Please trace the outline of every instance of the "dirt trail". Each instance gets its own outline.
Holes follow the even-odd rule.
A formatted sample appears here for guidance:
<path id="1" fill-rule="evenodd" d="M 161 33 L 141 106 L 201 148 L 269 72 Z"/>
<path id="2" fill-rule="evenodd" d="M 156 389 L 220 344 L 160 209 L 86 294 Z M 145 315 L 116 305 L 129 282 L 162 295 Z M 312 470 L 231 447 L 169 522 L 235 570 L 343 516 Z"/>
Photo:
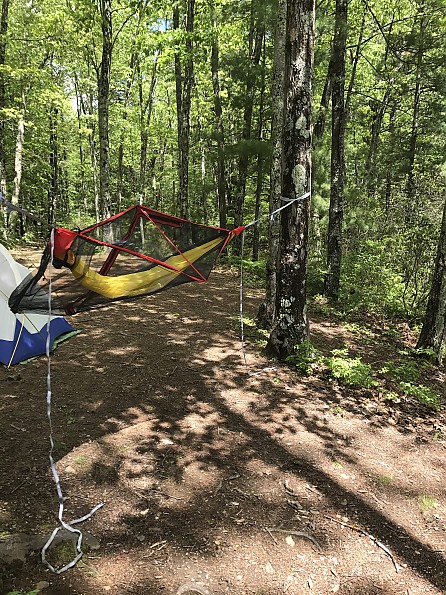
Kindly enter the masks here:
<path id="1" fill-rule="evenodd" d="M 72 318 L 72 324 L 83 332 L 58 347 L 52 359 L 55 455 L 64 493 L 67 520 L 80 517 L 101 501 L 105 506 L 82 526 L 99 541 L 76 568 L 58 576 L 46 572 L 36 552 L 11 566 L 3 566 L 0 593 L 34 589 L 39 582 L 45 595 L 115 593 L 121 595 L 151 595 L 196 592 L 263 595 L 300 594 L 446 594 L 446 526 L 445 417 L 394 403 L 382 404 L 371 391 L 355 391 L 318 378 L 301 378 L 283 366 L 251 376 L 243 365 L 239 340 L 237 280 L 229 273 L 217 272 L 208 284 L 186 286 L 133 303 L 122 303 Z M 57 525 L 57 499 L 48 466 L 48 431 L 46 415 L 46 361 L 40 358 L 24 366 L 0 370 L 0 533 L 46 535 Z M 325 351 L 346 342 L 366 359 L 378 361 L 394 346 L 377 341 L 359 341 L 352 332 L 319 315 L 312 322 L 313 340 Z M 256 333 L 247 331 L 249 373 L 271 366 L 258 348 Z M 71 555 L 72 545 L 52 551 L 52 562 L 63 565 Z M 255 291 L 246 291 L 246 315 L 254 317 L 259 297 Z"/>

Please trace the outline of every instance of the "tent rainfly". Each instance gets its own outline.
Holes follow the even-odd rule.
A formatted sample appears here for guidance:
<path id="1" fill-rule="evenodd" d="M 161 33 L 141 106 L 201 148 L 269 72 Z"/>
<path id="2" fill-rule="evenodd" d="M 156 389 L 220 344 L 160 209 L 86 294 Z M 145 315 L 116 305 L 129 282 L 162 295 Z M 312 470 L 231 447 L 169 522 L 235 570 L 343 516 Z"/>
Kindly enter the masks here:
<path id="1" fill-rule="evenodd" d="M 48 315 L 31 312 L 24 312 L 15 314 L 9 309 L 8 301 L 11 294 L 24 279 L 30 275 L 29 269 L 15 261 L 6 248 L 0 244 L 0 363 L 10 366 L 31 358 L 45 353 L 48 333 Z M 68 338 L 74 331 L 73 327 L 61 316 L 52 316 L 49 323 L 50 339 L 50 345 L 52 346 L 63 338 Z"/>

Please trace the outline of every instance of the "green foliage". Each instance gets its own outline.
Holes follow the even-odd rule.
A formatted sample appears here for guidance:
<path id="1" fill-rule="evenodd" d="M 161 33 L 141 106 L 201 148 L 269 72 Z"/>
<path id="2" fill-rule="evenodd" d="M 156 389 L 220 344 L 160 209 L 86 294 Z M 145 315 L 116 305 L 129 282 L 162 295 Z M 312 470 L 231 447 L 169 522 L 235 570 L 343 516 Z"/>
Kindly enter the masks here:
<path id="1" fill-rule="evenodd" d="M 393 391 L 390 391 L 386 389 L 382 389 L 381 388 L 380 393 L 381 398 L 385 401 L 394 402 L 399 402 L 400 398 L 399 394 Z"/>
<path id="2" fill-rule="evenodd" d="M 243 274 L 244 280 L 248 286 L 259 287 L 263 287 L 265 282 L 266 268 L 266 260 L 262 259 L 257 261 L 247 259 L 243 259 L 243 263 L 241 263 L 241 258 L 232 254 L 223 255 L 222 261 L 229 265 L 236 272 L 240 271 L 241 264 L 243 264 Z"/>
<path id="3" fill-rule="evenodd" d="M 308 376 L 318 372 L 322 372 L 327 376 L 336 380 L 345 385 L 361 388 L 371 388 L 378 384 L 374 379 L 372 369 L 370 365 L 363 362 L 360 357 L 351 358 L 348 354 L 348 349 L 343 349 L 333 350 L 331 356 L 326 357 L 316 348 L 308 340 L 296 347 L 296 353 L 287 358 L 287 362 L 291 364 L 300 373 Z"/>
<path id="4" fill-rule="evenodd" d="M 427 513 L 438 507 L 438 503 L 437 499 L 433 496 L 424 494 L 418 495 L 418 503 L 420 511 L 423 515 Z"/>
<path id="5" fill-rule="evenodd" d="M 324 359 L 320 351 L 309 341 L 305 341 L 294 348 L 296 353 L 288 357 L 286 361 L 294 367 L 295 367 L 298 372 L 303 375 L 308 376 L 312 375 L 324 361 Z"/>
<path id="6" fill-rule="evenodd" d="M 330 377 L 334 378 L 343 384 L 350 386 L 366 388 L 370 388 L 378 385 L 374 379 L 371 365 L 362 362 L 361 357 L 349 357 L 347 349 L 332 350 L 332 356 L 325 359 L 325 362 L 328 369 L 328 373 Z"/>
<path id="7" fill-rule="evenodd" d="M 434 390 L 429 387 L 422 385 L 414 384 L 410 382 L 400 382 L 399 385 L 404 394 L 415 397 L 419 402 L 434 410 L 435 411 L 439 411 L 442 407 L 442 400 L 440 396 Z"/>
<path id="8" fill-rule="evenodd" d="M 379 371 L 379 373 L 388 376 L 394 380 L 398 381 L 407 382 L 414 382 L 418 380 L 421 374 L 421 372 L 418 365 L 414 362 L 398 363 L 392 361 L 388 361 Z"/>
<path id="9" fill-rule="evenodd" d="M 388 315 L 397 316 L 404 316 L 405 312 L 403 300 L 404 286 L 402 276 L 393 268 L 391 260 L 390 237 L 388 241 L 367 240 L 361 244 L 357 251 L 347 254 L 343 263 L 342 289 L 340 300 L 345 306 L 352 310 L 366 310 L 374 312 L 382 312 Z"/>

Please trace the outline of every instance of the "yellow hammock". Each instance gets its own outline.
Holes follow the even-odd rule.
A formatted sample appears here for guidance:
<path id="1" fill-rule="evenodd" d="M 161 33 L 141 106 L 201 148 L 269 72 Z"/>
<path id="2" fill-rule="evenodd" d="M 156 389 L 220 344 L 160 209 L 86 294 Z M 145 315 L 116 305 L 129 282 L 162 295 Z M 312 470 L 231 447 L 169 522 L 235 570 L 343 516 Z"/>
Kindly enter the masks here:
<path id="1" fill-rule="evenodd" d="M 209 242 L 178 255 L 173 256 L 166 260 L 165 264 L 175 268 L 176 270 L 169 269 L 160 265 L 155 266 L 148 270 L 114 277 L 104 276 L 90 269 L 84 261 L 77 257 L 71 271 L 78 281 L 87 289 L 105 297 L 112 299 L 124 297 L 131 297 L 160 290 L 185 271 L 191 264 L 211 250 L 224 243 L 225 238 L 219 237 Z"/>

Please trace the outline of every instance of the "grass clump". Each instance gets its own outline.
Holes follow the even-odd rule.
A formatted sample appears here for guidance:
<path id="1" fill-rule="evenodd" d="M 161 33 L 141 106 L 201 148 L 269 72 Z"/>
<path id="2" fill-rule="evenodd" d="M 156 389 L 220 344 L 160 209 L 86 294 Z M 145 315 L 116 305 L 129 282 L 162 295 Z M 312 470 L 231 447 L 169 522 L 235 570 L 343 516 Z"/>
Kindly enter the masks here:
<path id="1" fill-rule="evenodd" d="M 418 502 L 421 514 L 425 514 L 438 507 L 438 502 L 436 498 L 432 496 L 424 494 L 418 495 Z"/>

